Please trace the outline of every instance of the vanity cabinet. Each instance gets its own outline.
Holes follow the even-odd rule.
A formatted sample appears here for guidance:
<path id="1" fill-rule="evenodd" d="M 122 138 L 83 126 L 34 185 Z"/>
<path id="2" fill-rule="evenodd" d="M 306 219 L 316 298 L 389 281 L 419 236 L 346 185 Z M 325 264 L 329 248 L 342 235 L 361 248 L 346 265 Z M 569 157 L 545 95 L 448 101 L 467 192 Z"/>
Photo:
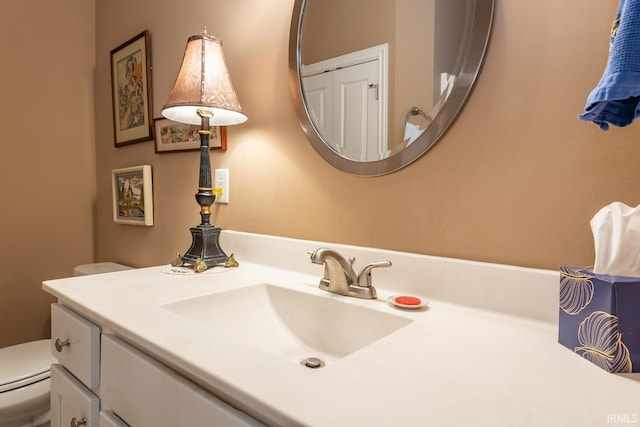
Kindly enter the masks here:
<path id="1" fill-rule="evenodd" d="M 52 366 L 51 389 L 52 427 L 75 427 L 79 426 L 96 427 L 173 427 L 183 425 L 213 425 L 222 427 L 263 426 L 258 421 L 227 404 L 212 394 L 178 374 L 130 344 L 111 334 L 103 333 L 98 325 L 60 304 L 52 304 L 52 351 L 60 363 Z"/>

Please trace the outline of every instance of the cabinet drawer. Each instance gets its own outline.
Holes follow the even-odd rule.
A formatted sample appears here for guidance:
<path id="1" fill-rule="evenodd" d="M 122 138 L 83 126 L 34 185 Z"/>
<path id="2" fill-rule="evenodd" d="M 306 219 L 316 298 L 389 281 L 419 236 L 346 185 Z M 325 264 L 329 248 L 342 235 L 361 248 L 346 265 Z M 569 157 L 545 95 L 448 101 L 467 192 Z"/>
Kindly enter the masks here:
<path id="1" fill-rule="evenodd" d="M 77 423 L 85 422 L 84 427 L 98 427 L 99 399 L 63 368 L 59 365 L 52 365 L 51 370 L 51 427 L 66 427 L 74 425 L 74 418 Z"/>
<path id="2" fill-rule="evenodd" d="M 205 390 L 120 340 L 112 336 L 103 335 L 101 349 L 102 353 L 101 384 L 100 388 L 103 405 L 109 408 L 131 426 L 142 427 L 207 426 L 212 424 L 217 427 L 254 426 L 262 425 L 252 418 L 225 403 Z"/>
<path id="3" fill-rule="evenodd" d="M 92 390 L 99 385 L 100 330 L 97 326 L 63 306 L 59 304 L 52 304 L 51 312 L 52 332 L 52 353 L 65 368 Z"/>

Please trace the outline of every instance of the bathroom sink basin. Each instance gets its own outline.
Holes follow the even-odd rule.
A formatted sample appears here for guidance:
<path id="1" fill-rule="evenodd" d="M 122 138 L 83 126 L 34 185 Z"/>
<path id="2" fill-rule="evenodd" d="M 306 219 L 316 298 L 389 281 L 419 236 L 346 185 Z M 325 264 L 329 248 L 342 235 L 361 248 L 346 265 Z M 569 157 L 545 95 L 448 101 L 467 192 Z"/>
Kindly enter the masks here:
<path id="1" fill-rule="evenodd" d="M 353 353 L 410 323 L 411 319 L 348 303 L 330 294 L 317 295 L 268 284 L 259 284 L 228 291 L 210 294 L 165 304 L 162 307 L 188 320 L 203 325 L 210 332 L 235 339 L 298 363 L 311 357 L 329 363 Z"/>

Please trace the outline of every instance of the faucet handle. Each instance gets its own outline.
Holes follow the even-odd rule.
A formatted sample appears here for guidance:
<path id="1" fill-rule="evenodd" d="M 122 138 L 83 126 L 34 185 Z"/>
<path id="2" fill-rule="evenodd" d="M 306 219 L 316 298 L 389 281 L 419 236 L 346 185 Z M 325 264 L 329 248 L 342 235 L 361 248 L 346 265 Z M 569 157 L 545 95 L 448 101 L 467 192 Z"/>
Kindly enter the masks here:
<path id="1" fill-rule="evenodd" d="M 358 275 L 358 279 L 356 284 L 350 286 L 350 295 L 360 298 L 373 299 L 377 299 L 377 294 L 376 289 L 372 286 L 371 273 L 372 269 L 380 267 L 389 267 L 393 264 L 389 261 L 381 261 L 379 262 L 375 262 L 365 265 L 360 271 Z"/>
<path id="2" fill-rule="evenodd" d="M 360 271 L 358 275 L 358 287 L 372 287 L 371 271 L 375 268 L 387 267 L 391 267 L 392 265 L 391 261 L 382 261 L 370 263 L 364 266 Z"/>

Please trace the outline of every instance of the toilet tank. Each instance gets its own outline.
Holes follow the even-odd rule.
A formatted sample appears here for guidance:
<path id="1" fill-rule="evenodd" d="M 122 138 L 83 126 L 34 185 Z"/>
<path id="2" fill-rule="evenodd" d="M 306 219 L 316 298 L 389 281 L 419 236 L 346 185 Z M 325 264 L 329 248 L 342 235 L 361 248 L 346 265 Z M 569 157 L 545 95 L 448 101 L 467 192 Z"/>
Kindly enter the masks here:
<path id="1" fill-rule="evenodd" d="M 94 263 L 79 265 L 74 268 L 73 272 L 73 276 L 79 276 L 112 272 L 133 269 L 133 267 L 111 262 L 102 262 L 100 263 Z"/>

